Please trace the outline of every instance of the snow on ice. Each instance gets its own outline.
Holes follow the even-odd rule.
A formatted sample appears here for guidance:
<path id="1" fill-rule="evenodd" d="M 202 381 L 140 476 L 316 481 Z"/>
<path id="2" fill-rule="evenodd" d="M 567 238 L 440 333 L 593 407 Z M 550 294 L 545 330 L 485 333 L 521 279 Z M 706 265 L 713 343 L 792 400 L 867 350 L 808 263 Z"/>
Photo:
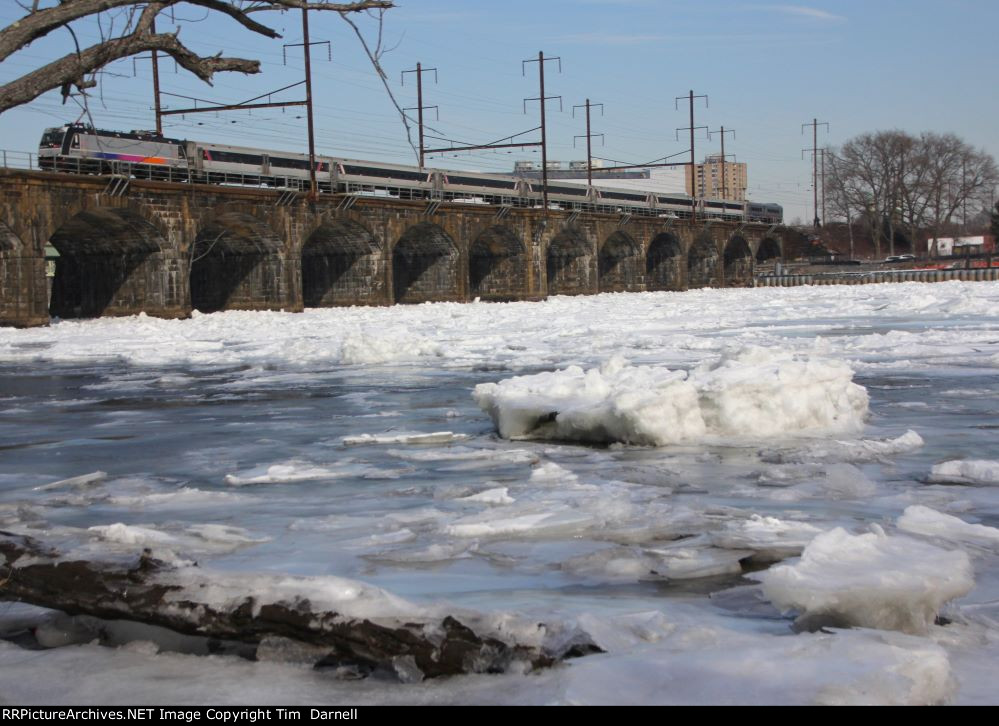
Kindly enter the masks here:
<path id="1" fill-rule="evenodd" d="M 706 437 L 753 438 L 832 432 L 855 432 L 861 430 L 868 407 L 867 391 L 852 381 L 853 371 L 843 363 L 759 348 L 748 348 L 701 365 L 689 373 L 653 366 L 633 366 L 617 356 L 600 367 L 585 371 L 575 366 L 561 371 L 518 377 L 476 387 L 474 395 L 478 405 L 491 416 L 501 436 L 513 439 L 539 439 L 660 446 L 701 440 Z"/>

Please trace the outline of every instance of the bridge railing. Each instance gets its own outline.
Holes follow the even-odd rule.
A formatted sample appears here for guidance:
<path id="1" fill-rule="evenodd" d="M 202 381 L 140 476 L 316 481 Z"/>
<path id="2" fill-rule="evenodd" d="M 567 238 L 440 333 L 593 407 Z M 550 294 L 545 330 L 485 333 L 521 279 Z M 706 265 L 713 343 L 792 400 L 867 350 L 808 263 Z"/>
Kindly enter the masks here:
<path id="1" fill-rule="evenodd" d="M 39 169 L 38 157 L 37 153 L 11 150 L 0 150 L 0 167 L 5 168 L 35 170 Z"/>

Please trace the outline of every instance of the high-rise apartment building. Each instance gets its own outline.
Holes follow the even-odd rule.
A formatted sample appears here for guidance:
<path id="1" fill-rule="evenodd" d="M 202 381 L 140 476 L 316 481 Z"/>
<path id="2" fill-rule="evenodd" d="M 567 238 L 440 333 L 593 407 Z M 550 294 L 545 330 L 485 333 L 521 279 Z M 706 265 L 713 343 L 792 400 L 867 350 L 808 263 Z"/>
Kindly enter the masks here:
<path id="1" fill-rule="evenodd" d="M 733 200 L 745 200 L 748 183 L 747 167 L 746 163 L 725 162 L 720 155 L 708 155 L 703 163 L 694 165 L 692 175 L 690 166 L 686 166 L 686 187 L 687 193 L 697 197 L 722 198 Z"/>

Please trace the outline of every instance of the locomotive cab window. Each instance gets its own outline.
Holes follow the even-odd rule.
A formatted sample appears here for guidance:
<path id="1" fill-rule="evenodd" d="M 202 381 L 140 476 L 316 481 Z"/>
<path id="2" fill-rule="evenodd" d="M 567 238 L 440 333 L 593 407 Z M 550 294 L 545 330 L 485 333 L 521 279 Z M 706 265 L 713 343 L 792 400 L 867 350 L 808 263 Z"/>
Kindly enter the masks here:
<path id="1" fill-rule="evenodd" d="M 42 137 L 41 144 L 42 147 L 55 148 L 61 146 L 63 138 L 65 132 L 60 129 L 47 129 Z"/>

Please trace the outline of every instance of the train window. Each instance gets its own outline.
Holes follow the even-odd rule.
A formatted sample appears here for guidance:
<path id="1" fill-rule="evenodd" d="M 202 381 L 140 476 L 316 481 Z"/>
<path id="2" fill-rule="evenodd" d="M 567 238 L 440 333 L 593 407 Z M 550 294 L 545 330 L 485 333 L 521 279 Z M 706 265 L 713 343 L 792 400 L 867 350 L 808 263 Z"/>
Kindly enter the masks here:
<path id="1" fill-rule="evenodd" d="M 51 148 L 60 147 L 65 133 L 62 129 L 47 129 L 43 135 L 39 146 Z"/>
<path id="2" fill-rule="evenodd" d="M 587 192 L 586 187 L 578 186 L 580 187 L 565 187 L 549 186 L 548 190 L 550 194 L 559 194 L 569 196 L 586 196 Z"/>
<path id="3" fill-rule="evenodd" d="M 262 164 L 262 156 L 232 152 L 225 152 L 216 150 L 210 154 L 212 155 L 205 158 L 218 162 L 245 164 L 259 166 Z"/>
<path id="4" fill-rule="evenodd" d="M 409 181 L 422 182 L 426 180 L 426 174 L 414 171 L 410 172 L 402 170 L 350 165 L 344 165 L 346 175 L 374 177 L 392 180 L 404 180 Z"/>
<path id="5" fill-rule="evenodd" d="M 309 167 L 308 161 L 303 159 L 272 158 L 271 163 L 272 167 L 279 168 L 298 169 L 308 171 Z"/>
<path id="6" fill-rule="evenodd" d="M 448 175 L 447 180 L 449 185 L 454 185 L 478 187 L 496 188 L 514 190 L 516 187 L 516 181 L 512 179 L 508 181 L 486 178 L 478 178 Z"/>
<path id="7" fill-rule="evenodd" d="M 79 149 L 81 144 L 80 141 L 80 134 L 74 134 L 71 143 L 71 148 L 75 149 Z"/>

